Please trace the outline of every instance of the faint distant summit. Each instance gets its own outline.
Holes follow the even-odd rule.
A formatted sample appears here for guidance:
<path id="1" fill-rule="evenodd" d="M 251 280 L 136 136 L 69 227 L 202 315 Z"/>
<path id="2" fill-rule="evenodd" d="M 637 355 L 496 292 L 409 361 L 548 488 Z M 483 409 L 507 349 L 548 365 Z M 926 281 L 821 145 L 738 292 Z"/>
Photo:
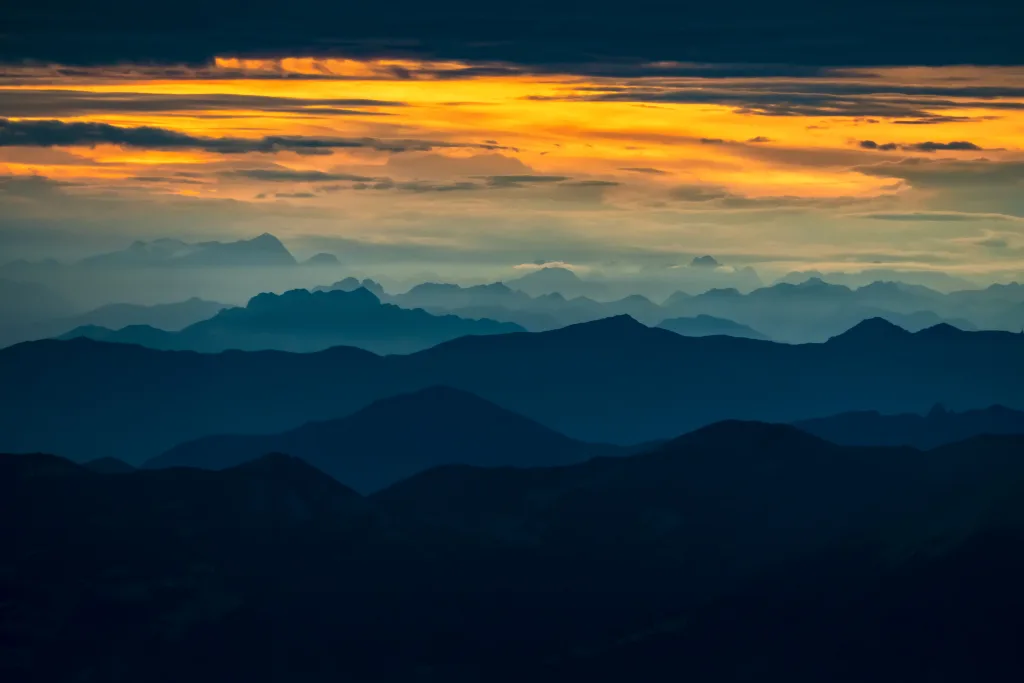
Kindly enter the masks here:
<path id="1" fill-rule="evenodd" d="M 302 265 L 309 266 L 335 266 L 340 265 L 339 259 L 334 254 L 323 252 L 314 255 L 308 259 L 302 262 Z"/>
<path id="2" fill-rule="evenodd" d="M 607 287 L 602 283 L 583 280 L 572 270 L 562 267 L 553 266 L 542 268 L 516 279 L 510 280 L 505 283 L 511 288 L 525 293 L 532 297 L 537 297 L 554 293 L 559 293 L 568 299 L 584 296 L 596 299 L 604 299 L 607 295 Z"/>
<path id="3" fill-rule="evenodd" d="M 716 268 L 722 265 L 717 259 L 709 255 L 706 255 L 693 258 L 690 264 L 691 267 L 712 268 Z"/>

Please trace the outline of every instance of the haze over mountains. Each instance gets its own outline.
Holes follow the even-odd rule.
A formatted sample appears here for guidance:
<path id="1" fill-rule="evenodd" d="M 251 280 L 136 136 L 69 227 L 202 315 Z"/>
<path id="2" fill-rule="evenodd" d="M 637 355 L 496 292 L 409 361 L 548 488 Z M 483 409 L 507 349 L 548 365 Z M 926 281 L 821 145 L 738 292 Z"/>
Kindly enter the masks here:
<path id="1" fill-rule="evenodd" d="M 751 269 L 725 266 L 710 255 L 694 257 L 690 263 L 627 276 L 580 273 L 559 265 L 549 265 L 486 284 L 462 285 L 440 281 L 415 283 L 405 291 L 372 278 L 338 277 L 345 269 L 334 254 L 318 253 L 300 264 L 279 239 L 267 233 L 251 239 L 232 242 L 186 242 L 169 238 L 135 243 L 125 249 L 96 255 L 71 265 L 17 262 L 4 266 L 6 280 L 0 286 L 0 309 L 4 314 L 0 344 L 65 334 L 74 327 L 97 326 L 111 329 L 79 331 L 98 338 L 120 338 L 170 348 L 227 348 L 201 341 L 161 341 L 167 336 L 150 330 L 135 330 L 116 335 L 124 326 L 145 324 L 170 333 L 214 315 L 212 310 L 165 318 L 159 313 L 117 316 L 91 311 L 111 306 L 178 305 L 184 310 L 197 297 L 225 302 L 224 306 L 247 302 L 259 293 L 283 293 L 299 288 L 318 291 L 369 289 L 380 301 L 411 309 L 421 308 L 433 314 L 511 323 L 534 332 L 625 314 L 653 327 L 671 319 L 707 316 L 735 323 L 718 325 L 715 333 L 755 335 L 790 343 L 821 342 L 870 317 L 882 317 L 913 332 L 945 322 L 965 330 L 992 329 L 1018 331 L 1024 327 L 1024 287 L 1015 283 L 970 290 L 971 283 L 933 273 L 929 279 L 894 270 L 865 271 L 856 277 L 813 271 L 788 274 L 774 285 L 764 286 Z M 258 347 L 243 344 L 240 348 L 321 349 L 320 342 L 288 344 L 289 330 L 278 330 L 279 344 L 270 336 Z M 422 346 L 367 344 L 366 348 L 411 350 Z M 698 335 L 709 322 L 687 324 Z M 939 290 L 912 283 L 926 281 Z"/>
<path id="2" fill-rule="evenodd" d="M 532 295 L 517 288 L 516 281 L 466 287 L 452 284 L 425 283 L 389 299 L 399 305 L 422 307 L 433 312 L 446 312 L 515 322 L 530 330 L 539 331 L 626 313 L 647 325 L 660 325 L 668 319 L 710 316 L 745 326 L 777 341 L 800 343 L 823 341 L 870 317 L 882 317 L 913 332 L 945 322 L 964 329 L 1001 329 L 1017 331 L 1024 325 L 1024 287 L 1014 284 L 944 294 L 918 285 L 877 281 L 857 289 L 830 284 L 818 278 L 808 278 L 797 284 L 781 283 L 744 293 L 734 289 L 713 289 L 693 296 L 679 290 L 660 304 L 637 294 L 613 301 L 599 301 L 586 296 L 569 297 L 560 293 Z M 569 273 L 556 278 L 572 293 L 581 288 L 564 284 L 580 278 L 563 269 L 544 269 Z"/>

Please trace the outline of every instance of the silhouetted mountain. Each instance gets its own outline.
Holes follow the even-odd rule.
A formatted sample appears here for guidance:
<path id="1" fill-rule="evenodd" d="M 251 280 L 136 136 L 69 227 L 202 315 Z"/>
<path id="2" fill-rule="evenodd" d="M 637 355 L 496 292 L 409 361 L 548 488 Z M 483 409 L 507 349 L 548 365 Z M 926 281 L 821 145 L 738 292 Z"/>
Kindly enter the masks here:
<path id="1" fill-rule="evenodd" d="M 721 335 L 753 339 L 768 340 L 766 336 L 747 326 L 739 324 L 729 320 L 706 315 L 699 315 L 692 318 L 674 318 L 665 320 L 658 325 L 659 328 L 666 329 L 681 335 L 697 337 Z"/>
<path id="2" fill-rule="evenodd" d="M 530 307 L 533 302 L 532 298 L 524 292 L 513 289 L 502 283 L 498 282 L 492 284 L 463 287 L 455 284 L 437 283 L 425 283 L 415 286 L 407 292 L 392 297 L 393 302 L 406 308 L 416 308 L 454 310 L 472 307 L 501 306 L 512 309 Z"/>
<path id="3" fill-rule="evenodd" d="M 583 280 L 570 269 L 561 267 L 543 267 L 519 278 L 510 280 L 504 283 L 514 290 L 523 292 L 533 297 L 541 296 L 558 292 L 566 298 L 587 297 L 598 299 L 603 299 L 607 294 L 607 284 Z"/>
<path id="4" fill-rule="evenodd" d="M 666 330 L 649 328 L 625 316 L 544 332 L 461 337 L 408 356 L 381 357 L 346 347 L 313 354 L 229 353 L 217 355 L 159 352 L 132 346 L 76 340 L 31 342 L 0 350 L 0 385 L 18 387 L 0 396 L 0 448 L 5 451 L 56 451 L 80 461 L 110 455 L 136 464 L 186 441 L 214 434 L 279 433 L 308 422 L 345 416 L 381 398 L 439 384 L 467 391 L 571 437 L 588 442 L 634 444 L 668 437 L 721 419 L 736 418 L 784 422 L 859 410 L 878 410 L 884 413 L 919 412 L 940 401 L 955 410 L 998 404 L 1024 410 L 1024 386 L 1016 379 L 1024 373 L 1024 334 L 933 328 L 913 334 L 874 322 L 822 344 L 792 345 L 729 337 L 685 337 Z M 61 416 L 61 429 L 53 429 L 53 415 Z"/>
<path id="5" fill-rule="evenodd" d="M 92 328 L 78 328 L 62 338 L 87 337 L 103 341 L 137 344 L 159 349 L 217 352 L 229 349 L 310 352 L 341 345 L 355 346 L 380 353 L 410 353 L 462 335 L 508 333 L 522 330 L 517 325 L 486 320 L 470 320 L 451 315 L 434 316 L 420 309 L 403 309 L 390 304 L 381 304 L 376 296 L 363 287 L 349 292 L 338 290 L 312 293 L 306 290 L 293 290 L 280 295 L 265 293 L 252 298 L 245 307 L 224 309 L 209 319 L 191 325 L 177 333 L 167 333 L 149 328 L 131 327 L 116 331 Z"/>
<path id="6" fill-rule="evenodd" d="M 717 268 L 723 265 L 713 257 L 708 255 L 698 257 L 694 257 L 690 264 L 693 267 Z"/>
<path id="7" fill-rule="evenodd" d="M 441 386 L 381 400 L 344 419 L 312 423 L 276 436 L 213 436 L 182 444 L 146 463 L 147 468 L 186 466 L 221 470 L 274 451 L 299 457 L 364 494 L 375 491 L 421 471 L 441 465 L 460 464 L 487 466 L 549 466 L 578 462 L 592 457 L 625 454 L 624 448 L 578 442 L 467 393 Z"/>
<path id="8" fill-rule="evenodd" d="M 833 445 L 790 427 L 733 421 L 683 436 L 648 454 L 541 469 L 446 467 L 428 471 L 366 499 L 297 459 L 274 455 L 219 472 L 182 468 L 101 475 L 54 456 L 0 456 L 0 515 L 13 523 L 0 526 L 5 641 L 19 656 L 4 656 L 15 680 L 64 681 L 91 675 L 98 680 L 196 681 L 375 680 L 522 681 L 621 680 L 632 671 L 643 680 L 844 680 L 907 681 L 926 670 L 934 680 L 997 679 L 1020 657 L 1015 639 L 1024 605 L 1019 575 L 1024 568 L 1021 437 L 985 437 L 926 452 L 905 448 L 855 448 Z"/>
<path id="9" fill-rule="evenodd" d="M 109 458 L 101 458 L 89 461 L 83 464 L 84 467 L 94 472 L 105 474 L 122 474 L 136 471 L 136 468 L 121 460 Z"/>
<path id="10" fill-rule="evenodd" d="M 382 286 L 374 280 L 369 279 L 365 279 L 361 281 L 353 277 L 347 277 L 328 286 L 319 286 L 314 288 L 312 292 L 329 291 L 341 291 L 350 292 L 362 288 L 371 292 L 380 299 L 384 300 L 387 295 Z"/>
<path id="11" fill-rule="evenodd" d="M 62 340 L 71 340 L 81 338 L 121 344 L 134 344 L 156 349 L 163 349 L 167 350 L 178 348 L 178 339 L 175 333 L 153 327 L 149 325 L 131 325 L 116 330 L 95 325 L 84 325 L 73 329 L 56 337 Z"/>
<path id="12" fill-rule="evenodd" d="M 92 256 L 81 261 L 81 265 L 99 267 L 201 266 L 208 267 L 296 265 L 296 260 L 278 239 L 272 235 L 265 233 L 252 239 L 226 243 L 214 241 L 195 243 L 188 243 L 172 239 L 160 239 L 149 242 L 136 241 L 125 250 Z"/>
<path id="13" fill-rule="evenodd" d="M 371 497 L 397 515 L 447 529 L 458 529 L 472 536 L 587 553 L 602 552 L 601 543 L 661 544 L 665 566 L 685 561 L 672 553 L 709 543 L 701 557 L 691 557 L 689 571 L 706 575 L 702 585 L 709 590 L 715 566 L 725 576 L 765 566 L 775 559 L 856 531 L 855 525 L 869 525 L 886 515 L 905 514 L 915 494 L 900 492 L 921 479 L 919 452 L 895 449 L 864 450 L 834 445 L 789 426 L 733 421 L 715 424 L 663 444 L 652 452 L 627 458 L 598 459 L 571 466 L 541 470 L 522 470 L 446 467 L 424 472 Z"/>
<path id="14" fill-rule="evenodd" d="M 167 304 L 158 304 L 149 306 L 132 304 L 110 304 L 76 316 L 47 321 L 44 326 L 52 329 L 61 328 L 45 336 L 51 336 L 69 331 L 77 327 L 90 326 L 103 327 L 117 330 L 130 326 L 150 326 L 166 331 L 177 331 L 197 322 L 210 318 L 230 305 L 194 298 L 185 301 Z"/>
<path id="15" fill-rule="evenodd" d="M 309 266 L 338 266 L 340 263 L 336 255 L 329 253 L 325 253 L 321 252 L 316 254 L 301 263 L 302 265 Z"/>
<path id="16" fill-rule="evenodd" d="M 829 417 L 793 422 L 794 426 L 838 444 L 863 446 L 880 445 L 890 446 L 907 445 L 925 449 L 986 434 L 1024 434 L 1024 413 L 1000 406 L 961 412 L 946 411 L 940 404 L 924 415 L 912 413 L 885 415 L 872 411 L 845 413 Z"/>

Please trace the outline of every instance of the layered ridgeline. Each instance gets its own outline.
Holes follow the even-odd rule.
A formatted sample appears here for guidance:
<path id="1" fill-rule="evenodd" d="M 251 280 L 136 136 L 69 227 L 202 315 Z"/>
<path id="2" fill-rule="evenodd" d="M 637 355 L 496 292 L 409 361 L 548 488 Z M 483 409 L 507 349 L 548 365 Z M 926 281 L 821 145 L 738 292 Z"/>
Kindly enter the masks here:
<path id="1" fill-rule="evenodd" d="M 312 423 L 278 435 L 216 435 L 181 444 L 144 464 L 150 469 L 186 466 L 210 469 L 225 469 L 276 451 L 296 456 L 362 493 L 371 493 L 424 470 L 440 465 L 457 464 L 488 466 L 553 466 L 583 461 L 595 457 L 627 454 L 626 448 L 578 442 L 470 394 L 445 387 L 432 387 L 419 392 L 383 399 L 346 418 Z"/>
<path id="2" fill-rule="evenodd" d="M 381 303 L 377 296 L 363 287 L 352 291 L 337 290 L 312 292 L 300 288 L 281 294 L 264 293 L 250 299 L 246 306 L 221 310 L 211 318 L 192 324 L 178 332 L 170 332 L 148 326 L 130 326 L 115 330 L 94 326 L 76 328 L 62 336 L 66 339 L 85 337 L 103 341 L 136 344 L 158 349 L 215 352 L 231 349 L 246 350 L 279 350 L 297 352 L 312 352 L 343 345 L 361 348 L 380 353 L 410 353 L 460 336 L 495 334 L 522 331 L 518 325 L 482 319 L 466 319 L 451 315 L 436 316 L 419 309 L 404 309 L 394 305 Z"/>
<path id="3" fill-rule="evenodd" d="M 786 426 L 731 421 L 710 426 L 638 455 L 543 469 L 448 467 L 430 470 L 366 498 L 298 459 L 275 454 L 218 472 L 184 468 L 104 474 L 46 455 L 0 456 L 0 513 L 13 523 L 2 525 L 5 667 L 17 680 L 60 681 L 92 676 L 98 680 L 310 680 L 617 681 L 630 671 L 646 680 L 841 680 L 838 674 L 891 683 L 926 674 L 933 680 L 993 679 L 1017 666 L 1024 600 L 1019 573 L 1024 568 L 1023 437 L 982 437 L 924 452 L 909 448 L 859 448 L 834 445 Z"/>
<path id="4" fill-rule="evenodd" d="M 940 401 L 955 411 L 999 404 L 1014 409 L 1024 409 L 1024 335 L 1000 332 L 965 332 L 944 325 L 912 333 L 880 320 L 869 320 L 823 344 L 791 345 L 728 337 L 685 337 L 620 317 L 544 332 L 463 337 L 408 356 L 381 356 L 345 346 L 307 355 L 273 352 L 205 354 L 163 351 L 84 339 L 32 342 L 0 350 L 0 385 L 15 388 L 0 395 L 0 451 L 49 451 L 79 460 L 110 456 L 138 464 L 188 440 L 219 434 L 274 434 L 312 421 L 342 418 L 382 398 L 438 385 L 467 391 L 575 439 L 600 443 L 634 444 L 670 437 L 718 420 L 733 418 L 788 422 L 851 411 L 924 412 Z"/>

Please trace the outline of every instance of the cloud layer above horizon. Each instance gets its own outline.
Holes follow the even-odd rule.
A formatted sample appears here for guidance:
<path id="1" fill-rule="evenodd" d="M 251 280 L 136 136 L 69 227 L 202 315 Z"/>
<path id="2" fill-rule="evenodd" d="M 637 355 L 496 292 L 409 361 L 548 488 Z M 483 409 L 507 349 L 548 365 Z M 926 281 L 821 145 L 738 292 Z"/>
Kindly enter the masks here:
<path id="1" fill-rule="evenodd" d="M 633 61 L 533 65 L 515 62 L 336 56 L 312 57 L 217 58 L 207 64 L 76 65 L 9 63 L 0 67 L 0 232 L 22 236 L 58 234 L 71 238 L 242 237 L 270 230 L 281 237 L 398 248 L 427 260 L 470 259 L 509 265 L 539 260 L 643 266 L 706 253 L 776 271 L 809 268 L 851 270 L 875 266 L 940 270 L 996 278 L 1017 277 L 1024 269 L 1024 66 L 803 68 Z"/>

